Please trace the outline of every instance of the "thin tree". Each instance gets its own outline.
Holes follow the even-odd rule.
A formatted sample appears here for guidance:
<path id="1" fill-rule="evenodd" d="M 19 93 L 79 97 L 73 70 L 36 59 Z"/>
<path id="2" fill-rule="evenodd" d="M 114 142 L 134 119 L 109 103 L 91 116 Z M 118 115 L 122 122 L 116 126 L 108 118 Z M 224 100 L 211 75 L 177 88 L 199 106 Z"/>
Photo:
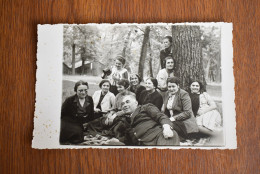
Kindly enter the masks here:
<path id="1" fill-rule="evenodd" d="M 143 43 L 142 44 L 141 53 L 139 61 L 138 73 L 142 80 L 143 76 L 143 73 L 145 60 L 147 56 L 147 48 L 149 39 L 150 27 L 151 26 L 146 26 L 144 33 Z"/>
<path id="2" fill-rule="evenodd" d="M 81 71 L 81 75 L 84 75 L 85 71 L 85 62 L 87 58 L 86 52 L 84 47 L 82 47 L 81 50 L 81 56 L 82 64 Z"/>
<path id="3" fill-rule="evenodd" d="M 75 40 L 76 36 L 75 35 L 75 26 L 73 26 L 72 29 L 72 35 L 73 33 L 72 42 L 72 75 L 75 75 L 75 46 L 76 48 Z"/>
<path id="4" fill-rule="evenodd" d="M 149 41 L 148 45 L 149 43 L 149 69 L 150 77 L 153 77 L 153 69 L 152 66 L 153 68 L 152 63 L 152 57 L 153 57 L 151 45 L 150 40 Z"/>
<path id="5" fill-rule="evenodd" d="M 123 46 L 122 56 L 125 57 L 126 55 L 126 50 L 129 43 L 130 38 L 131 34 L 131 29 L 130 29 L 124 42 L 124 48 Z"/>
<path id="6" fill-rule="evenodd" d="M 76 45 L 73 40 L 72 47 L 72 75 L 75 75 L 75 49 Z"/>

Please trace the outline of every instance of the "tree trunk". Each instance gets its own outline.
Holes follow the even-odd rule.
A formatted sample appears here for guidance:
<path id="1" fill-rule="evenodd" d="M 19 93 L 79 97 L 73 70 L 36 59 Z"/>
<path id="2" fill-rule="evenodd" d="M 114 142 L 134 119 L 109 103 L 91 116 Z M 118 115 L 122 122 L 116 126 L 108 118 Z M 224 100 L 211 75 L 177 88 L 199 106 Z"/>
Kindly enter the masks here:
<path id="1" fill-rule="evenodd" d="M 81 53 L 82 66 L 81 67 L 81 75 L 84 75 L 85 71 L 85 61 L 87 60 L 87 56 L 86 53 L 85 48 L 82 48 Z"/>
<path id="2" fill-rule="evenodd" d="M 222 79 L 221 74 L 221 53 L 220 55 L 221 51 L 221 46 L 220 48 L 220 52 L 217 56 L 218 60 L 217 58 L 216 65 L 216 69 L 215 73 L 216 71 L 216 77 L 215 75 L 216 79 L 216 82 L 221 82 Z"/>
<path id="3" fill-rule="evenodd" d="M 192 78 L 193 79 L 201 81 L 204 85 L 206 85 L 206 81 L 205 81 L 203 65 L 201 39 L 201 34 L 199 26 L 172 26 L 172 30 L 173 42 L 172 46 L 173 48 L 173 59 L 174 57 L 176 63 L 175 76 L 179 77 L 180 79 L 180 87 L 187 90 L 189 88 L 189 84 Z"/>
<path id="4" fill-rule="evenodd" d="M 131 33 L 131 28 L 128 33 L 124 43 L 124 47 L 122 52 L 122 56 L 125 57 L 126 55 L 126 50 L 127 46 L 129 43 L 129 41 Z"/>
<path id="5" fill-rule="evenodd" d="M 149 67 L 150 77 L 153 77 L 153 73 L 152 64 L 152 56 L 153 56 L 150 42 L 149 40 Z"/>
<path id="6" fill-rule="evenodd" d="M 81 75 L 84 75 L 85 71 L 85 60 L 82 59 L 82 64 L 81 71 Z"/>
<path id="7" fill-rule="evenodd" d="M 150 27 L 151 26 L 146 26 L 144 34 L 143 42 L 142 45 L 140 58 L 139 60 L 139 64 L 138 73 L 141 78 L 142 79 L 143 79 L 143 75 L 144 65 L 147 54 L 147 44 L 149 39 Z"/>
<path id="8" fill-rule="evenodd" d="M 72 47 L 72 75 L 75 75 L 75 45 L 73 42 Z"/>
<path id="9" fill-rule="evenodd" d="M 205 79 L 208 83 L 209 81 L 209 72 L 211 63 L 211 59 L 210 57 L 207 63 L 207 65 L 205 69 Z"/>

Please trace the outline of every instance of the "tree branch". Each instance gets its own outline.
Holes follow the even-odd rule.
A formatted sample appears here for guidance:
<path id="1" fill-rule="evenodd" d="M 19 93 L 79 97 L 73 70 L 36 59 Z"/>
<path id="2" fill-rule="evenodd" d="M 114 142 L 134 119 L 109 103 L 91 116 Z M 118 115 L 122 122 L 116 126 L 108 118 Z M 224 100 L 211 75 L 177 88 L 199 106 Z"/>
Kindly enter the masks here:
<path id="1" fill-rule="evenodd" d="M 145 31 L 137 26 L 136 27 L 144 33 L 145 33 Z"/>

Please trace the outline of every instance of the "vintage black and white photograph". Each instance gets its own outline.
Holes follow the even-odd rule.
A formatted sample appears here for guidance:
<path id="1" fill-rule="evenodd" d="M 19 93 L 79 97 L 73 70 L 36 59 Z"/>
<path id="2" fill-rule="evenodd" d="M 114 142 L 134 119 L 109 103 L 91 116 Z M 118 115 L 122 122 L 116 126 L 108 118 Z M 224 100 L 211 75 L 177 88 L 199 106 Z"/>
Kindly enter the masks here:
<path id="1" fill-rule="evenodd" d="M 231 115 L 223 109 L 225 104 L 223 95 L 228 88 L 223 88 L 223 77 L 233 77 L 232 64 L 231 65 L 231 75 L 223 72 L 225 61 L 232 61 L 228 54 L 224 54 L 223 43 L 224 24 L 212 23 L 205 24 L 201 23 L 193 24 L 117 24 L 59 25 L 59 35 L 52 31 L 51 40 L 56 40 L 52 37 L 62 38 L 58 44 L 59 58 L 56 62 L 59 71 L 54 70 L 56 66 L 50 66 L 54 73 L 48 73 L 48 80 L 60 84 L 55 88 L 55 92 L 59 99 L 55 101 L 45 98 L 46 103 L 56 102 L 56 114 L 48 117 L 55 117 L 56 122 L 46 119 L 42 123 L 44 128 L 38 130 L 57 134 L 55 139 L 60 147 L 72 148 L 76 146 L 81 148 L 88 147 L 110 147 L 114 148 L 137 147 L 225 147 L 227 143 L 227 127 L 235 130 L 235 115 Z M 232 33 L 231 29 L 231 40 L 227 41 L 232 51 Z M 36 101 L 36 114 L 41 115 L 42 110 L 37 108 Z M 234 118 L 230 124 L 223 120 L 231 119 L 226 117 Z M 40 51 L 40 40 L 38 40 L 38 55 Z M 43 47 L 47 47 L 48 42 L 42 42 Z M 51 76 L 61 76 L 56 79 Z M 33 136 L 37 136 L 36 129 Z M 41 116 L 36 116 L 35 121 Z M 40 61 L 38 56 L 39 69 Z M 46 35 L 49 31 L 44 31 Z"/>

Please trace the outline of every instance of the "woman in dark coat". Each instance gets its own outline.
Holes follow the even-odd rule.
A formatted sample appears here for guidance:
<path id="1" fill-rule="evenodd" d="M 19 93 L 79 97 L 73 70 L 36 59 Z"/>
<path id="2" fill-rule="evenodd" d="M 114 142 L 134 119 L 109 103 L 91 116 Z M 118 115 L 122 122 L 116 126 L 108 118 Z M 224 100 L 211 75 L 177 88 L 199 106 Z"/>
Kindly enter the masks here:
<path id="1" fill-rule="evenodd" d="M 142 80 L 138 74 L 131 74 L 130 77 L 130 87 L 127 89 L 130 91 L 134 93 L 135 93 L 136 97 L 137 101 L 142 91 L 144 91 L 146 88 L 144 86 L 140 85 L 140 83 Z"/>
<path id="2" fill-rule="evenodd" d="M 176 77 L 171 77 L 167 79 L 167 81 L 168 91 L 167 91 L 165 96 L 163 100 L 163 104 L 162 111 L 163 112 L 168 116 L 173 123 L 173 129 L 177 132 L 180 137 L 184 138 L 188 138 L 188 135 L 192 133 L 197 133 L 198 131 L 198 127 L 196 123 L 196 120 L 193 114 L 192 109 L 191 100 L 188 93 L 180 88 L 179 86 L 180 80 Z"/>
<path id="3" fill-rule="evenodd" d="M 172 57 L 172 37 L 170 36 L 166 36 L 165 38 L 164 36 L 163 43 L 165 49 L 161 50 L 160 53 L 160 57 L 161 69 L 165 68 L 166 64 L 165 66 L 165 58 L 168 57 Z"/>
<path id="4" fill-rule="evenodd" d="M 146 81 L 146 86 L 145 84 L 146 90 L 142 91 L 139 98 L 138 99 L 138 103 L 139 105 L 143 105 L 148 103 L 152 103 L 153 104 L 160 110 L 161 110 L 163 102 L 163 99 L 161 95 L 156 89 L 158 85 L 158 83 L 157 79 L 153 78 L 148 78 Z"/>
<path id="5" fill-rule="evenodd" d="M 78 81 L 74 86 L 74 90 L 76 94 L 72 96 L 67 98 L 64 102 L 62 106 L 61 113 L 61 122 L 60 143 L 63 144 L 74 144 L 82 142 L 84 139 L 83 133 L 85 125 L 90 121 L 93 120 L 94 106 L 92 97 L 88 96 L 87 92 L 89 87 L 87 82 L 82 81 Z"/>

